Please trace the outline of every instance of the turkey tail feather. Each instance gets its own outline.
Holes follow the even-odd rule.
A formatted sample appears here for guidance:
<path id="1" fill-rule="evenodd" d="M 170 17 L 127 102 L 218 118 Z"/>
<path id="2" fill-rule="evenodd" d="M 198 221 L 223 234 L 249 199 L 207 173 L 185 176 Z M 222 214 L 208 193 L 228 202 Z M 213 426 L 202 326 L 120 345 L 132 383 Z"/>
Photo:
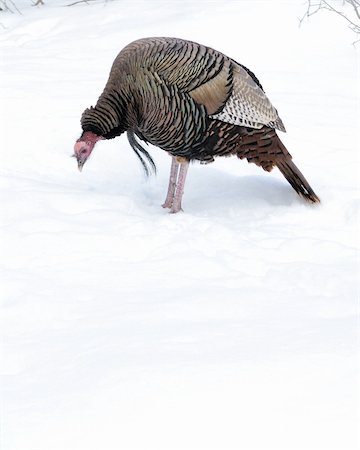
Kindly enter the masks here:
<path id="1" fill-rule="evenodd" d="M 287 180 L 296 192 L 306 200 L 312 203 L 319 203 L 320 201 L 319 197 L 315 193 L 312 189 L 307 181 L 300 171 L 290 158 L 285 159 L 276 161 L 276 165 Z"/>
<path id="2" fill-rule="evenodd" d="M 132 130 L 128 130 L 127 133 L 128 140 L 132 148 L 139 159 L 143 167 L 146 176 L 150 176 L 151 172 L 156 173 L 156 166 L 154 161 L 151 156 L 147 151 L 136 139 L 135 134 Z M 144 155 L 145 159 L 141 156 Z"/>

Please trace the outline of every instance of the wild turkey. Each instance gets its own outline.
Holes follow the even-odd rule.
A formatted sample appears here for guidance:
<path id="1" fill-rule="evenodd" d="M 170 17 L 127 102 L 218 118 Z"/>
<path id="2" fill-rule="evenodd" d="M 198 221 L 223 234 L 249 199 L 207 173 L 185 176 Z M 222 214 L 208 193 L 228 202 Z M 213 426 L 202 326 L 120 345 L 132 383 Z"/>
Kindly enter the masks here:
<path id="1" fill-rule="evenodd" d="M 81 119 L 83 132 L 74 147 L 80 171 L 90 155 L 97 140 L 112 139 L 126 131 L 129 142 L 147 173 L 156 169 L 153 159 L 136 138 L 154 145 L 168 152 L 172 157 L 172 161 L 169 185 L 164 207 L 175 213 L 181 210 L 181 203 L 189 161 L 197 160 L 203 163 L 213 162 L 215 156 L 235 155 L 241 159 L 245 158 L 269 172 L 276 165 L 297 193 L 311 203 L 320 201 L 300 171 L 292 161 L 292 157 L 278 137 L 275 129 L 285 131 L 283 123 L 267 97 L 258 79 L 250 70 L 216 50 L 197 43 L 175 38 L 155 37 L 137 40 L 131 43 L 120 52 L 113 63 L 108 81 L 95 106 L 85 110 Z"/>

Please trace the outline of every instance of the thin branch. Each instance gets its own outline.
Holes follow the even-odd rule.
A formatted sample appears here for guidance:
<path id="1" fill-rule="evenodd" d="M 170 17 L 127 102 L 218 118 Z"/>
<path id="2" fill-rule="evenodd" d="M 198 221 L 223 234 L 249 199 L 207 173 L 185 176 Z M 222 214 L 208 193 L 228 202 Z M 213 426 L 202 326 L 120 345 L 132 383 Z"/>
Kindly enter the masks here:
<path id="1" fill-rule="evenodd" d="M 301 26 L 305 19 L 310 17 L 317 13 L 321 10 L 326 10 L 335 13 L 347 21 L 349 27 L 356 35 L 360 36 L 360 22 L 359 24 L 349 17 L 345 12 L 341 11 L 332 5 L 329 0 L 317 0 L 316 3 L 311 0 L 308 0 L 307 5 L 307 9 L 303 16 L 299 21 L 299 25 Z M 355 13 L 356 17 L 360 19 L 360 14 L 359 10 L 360 6 L 360 0 L 343 0 L 343 6 L 346 4 L 350 4 Z M 354 44 L 359 43 L 360 38 L 353 43 Z"/>
<path id="2" fill-rule="evenodd" d="M 77 4 L 84 3 L 89 4 L 91 1 L 100 2 L 101 0 L 78 0 L 70 4 L 69 4 L 63 6 L 69 7 Z M 105 4 L 106 3 L 109 1 L 107 0 L 102 0 Z"/>
<path id="3" fill-rule="evenodd" d="M 94 1 L 99 1 L 97 0 L 80 0 L 76 1 L 70 4 L 66 5 L 64 5 L 68 7 L 73 6 L 80 3 L 84 3 L 89 4 L 89 2 Z"/>
<path id="4" fill-rule="evenodd" d="M 11 12 L 12 13 L 14 13 L 14 10 L 20 14 L 21 14 L 21 12 L 16 5 L 13 0 L 4 0 L 0 2 L 4 8 L 4 10 L 7 10 Z M 12 8 L 7 4 L 10 3 L 12 7 Z"/>
<path id="5" fill-rule="evenodd" d="M 357 0 L 348 0 L 348 4 L 349 3 L 353 6 L 355 13 L 357 16 L 360 21 L 360 14 L 359 10 L 360 6 L 360 2 Z"/>
<path id="6" fill-rule="evenodd" d="M 336 13 L 342 17 L 352 26 L 359 28 L 359 25 L 356 24 L 351 20 L 342 12 L 338 10 L 328 3 L 328 1 L 324 0 L 323 1 L 325 5 L 327 6 L 322 9 L 328 9 L 328 10 Z M 347 1 L 347 3 L 350 3 L 350 1 Z"/>

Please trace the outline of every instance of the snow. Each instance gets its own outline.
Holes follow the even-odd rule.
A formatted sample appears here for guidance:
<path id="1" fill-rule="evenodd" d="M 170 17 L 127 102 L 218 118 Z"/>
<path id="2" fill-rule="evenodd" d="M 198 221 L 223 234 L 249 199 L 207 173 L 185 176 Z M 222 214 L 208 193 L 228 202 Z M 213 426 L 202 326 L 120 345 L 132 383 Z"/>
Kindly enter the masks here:
<path id="1" fill-rule="evenodd" d="M 358 282 L 359 212 L 358 153 L 359 84 L 356 63 L 359 49 L 351 45 L 354 38 L 339 16 L 318 13 L 299 27 L 298 20 L 304 13 L 304 1 L 230 1 L 215 2 L 107 1 L 64 7 L 69 2 L 51 1 L 36 9 L 25 0 L 17 2 L 23 14 L 0 13 L 0 77 L 2 139 L 1 154 L 1 274 L 2 296 L 1 323 L 1 450 L 252 449 L 359 449 Z M 150 148 L 158 167 L 158 176 L 146 181 L 125 137 L 98 143 L 81 175 L 70 155 L 80 132 L 79 118 L 83 110 L 95 102 L 105 84 L 112 61 L 120 49 L 134 39 L 156 35 L 178 36 L 207 44 L 228 54 L 255 72 L 288 129 L 281 137 L 322 202 L 320 206 L 305 205 L 278 171 L 269 174 L 234 158 L 217 159 L 211 166 L 191 165 L 183 203 L 185 213 L 170 215 L 160 207 L 166 193 L 171 158 L 159 149 Z"/>

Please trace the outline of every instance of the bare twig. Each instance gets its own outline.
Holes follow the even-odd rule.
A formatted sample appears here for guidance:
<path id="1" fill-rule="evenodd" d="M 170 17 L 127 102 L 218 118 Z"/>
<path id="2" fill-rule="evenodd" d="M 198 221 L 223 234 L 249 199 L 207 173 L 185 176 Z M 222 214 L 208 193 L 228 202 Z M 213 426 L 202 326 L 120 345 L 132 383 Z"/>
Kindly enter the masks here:
<path id="1" fill-rule="evenodd" d="M 360 1 L 356 0 L 348 0 L 348 2 L 354 9 L 355 13 L 357 16 L 360 21 L 360 11 L 359 13 L 360 5 Z"/>
<path id="2" fill-rule="evenodd" d="M 17 8 L 16 3 L 12 0 L 0 0 L 0 11 L 4 11 L 15 12 L 15 11 L 21 14 L 20 10 Z M 107 3 L 108 0 L 77 0 L 72 3 L 63 6 L 73 6 L 82 3 L 88 4 L 91 2 L 99 2 L 104 1 L 102 2 Z M 33 0 L 33 6 L 36 6 L 45 5 L 45 1 L 43 0 Z"/>
<path id="3" fill-rule="evenodd" d="M 80 3 L 84 3 L 89 4 L 89 2 L 94 1 L 99 1 L 97 0 L 79 0 L 77 1 L 76 1 L 70 4 L 69 4 L 65 6 L 71 7 L 69 6 L 73 6 Z"/>
<path id="4" fill-rule="evenodd" d="M 3 10 L 8 11 L 12 13 L 14 13 L 14 11 L 19 12 L 17 13 L 21 14 L 21 12 L 17 7 L 14 1 L 12 0 L 1 0 L 0 4 Z M 11 6 L 8 5 L 10 4 Z"/>
<path id="5" fill-rule="evenodd" d="M 345 6 L 347 4 L 351 6 L 356 18 L 350 17 L 348 13 L 340 10 L 330 2 L 334 3 L 334 0 L 308 0 L 307 6 L 307 10 L 303 16 L 299 21 L 301 26 L 305 19 L 310 17 L 317 13 L 321 10 L 326 10 L 334 13 L 338 15 L 344 19 L 348 24 L 349 28 L 356 34 L 358 39 L 352 44 L 357 44 L 360 40 L 360 0 L 343 0 L 341 5 Z M 357 19 L 359 19 L 359 23 L 357 23 Z"/>
<path id="6" fill-rule="evenodd" d="M 70 4 L 64 5 L 65 6 L 70 7 L 68 6 L 73 6 L 77 4 L 84 3 L 88 4 L 93 1 L 98 2 L 103 1 L 101 2 L 106 3 L 110 0 L 78 0 Z"/>

